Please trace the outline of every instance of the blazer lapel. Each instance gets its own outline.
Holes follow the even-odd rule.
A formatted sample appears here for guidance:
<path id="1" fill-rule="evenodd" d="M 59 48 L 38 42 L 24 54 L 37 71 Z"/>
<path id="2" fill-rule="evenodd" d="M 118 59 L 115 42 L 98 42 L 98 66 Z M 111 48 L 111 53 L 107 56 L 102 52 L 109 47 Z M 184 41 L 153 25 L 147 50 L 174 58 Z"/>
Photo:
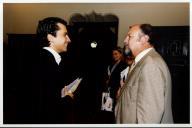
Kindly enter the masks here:
<path id="1" fill-rule="evenodd" d="M 133 75 L 134 75 L 137 70 L 141 70 L 140 69 L 141 66 L 140 66 L 147 56 L 155 52 L 155 50 L 153 49 L 149 51 L 138 63 L 137 62 L 134 68 L 132 70 L 128 75 L 128 77 L 125 82 L 125 83 L 120 92 L 120 96 L 119 96 L 120 98 L 122 94 L 126 87 L 126 86 L 130 80 Z"/>

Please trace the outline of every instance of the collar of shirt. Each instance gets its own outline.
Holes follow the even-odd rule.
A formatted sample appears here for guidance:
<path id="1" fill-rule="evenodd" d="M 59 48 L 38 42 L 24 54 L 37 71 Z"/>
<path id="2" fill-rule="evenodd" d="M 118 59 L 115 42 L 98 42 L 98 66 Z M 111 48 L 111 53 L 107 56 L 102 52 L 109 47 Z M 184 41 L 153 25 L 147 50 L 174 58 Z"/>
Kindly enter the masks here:
<path id="1" fill-rule="evenodd" d="M 153 49 L 154 48 L 149 48 L 145 50 L 138 54 L 135 59 L 135 64 L 137 64 L 149 51 Z"/>
<path id="2" fill-rule="evenodd" d="M 49 51 L 54 57 L 57 64 L 58 64 L 58 66 L 61 61 L 61 57 L 56 51 L 49 47 L 43 47 L 43 49 L 45 49 Z"/>
<path id="3" fill-rule="evenodd" d="M 120 75 L 121 77 L 121 81 L 123 78 L 126 79 L 128 74 L 129 68 L 129 66 L 127 66 L 123 71 L 121 71 Z"/>

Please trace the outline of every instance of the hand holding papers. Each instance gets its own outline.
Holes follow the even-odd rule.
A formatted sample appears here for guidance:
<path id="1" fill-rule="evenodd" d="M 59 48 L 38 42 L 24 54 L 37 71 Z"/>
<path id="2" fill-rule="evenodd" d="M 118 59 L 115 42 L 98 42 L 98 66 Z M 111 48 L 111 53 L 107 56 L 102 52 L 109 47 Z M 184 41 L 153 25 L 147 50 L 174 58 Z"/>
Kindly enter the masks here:
<path id="1" fill-rule="evenodd" d="M 82 79 L 83 78 L 77 78 L 77 79 L 72 82 L 72 83 L 67 86 L 66 85 L 67 90 L 73 93 L 73 91 L 74 93 L 80 83 Z"/>
<path id="2" fill-rule="evenodd" d="M 69 94 L 70 93 L 74 93 L 77 88 L 79 85 L 82 79 L 83 78 L 78 78 L 75 80 L 67 86 L 64 87 L 61 91 L 61 96 L 62 98 Z"/>
<path id="3" fill-rule="evenodd" d="M 68 91 L 66 87 L 66 85 L 63 89 L 62 87 L 61 94 L 61 98 L 62 98 L 68 95 L 69 96 L 72 98 L 74 97 L 73 93 Z"/>

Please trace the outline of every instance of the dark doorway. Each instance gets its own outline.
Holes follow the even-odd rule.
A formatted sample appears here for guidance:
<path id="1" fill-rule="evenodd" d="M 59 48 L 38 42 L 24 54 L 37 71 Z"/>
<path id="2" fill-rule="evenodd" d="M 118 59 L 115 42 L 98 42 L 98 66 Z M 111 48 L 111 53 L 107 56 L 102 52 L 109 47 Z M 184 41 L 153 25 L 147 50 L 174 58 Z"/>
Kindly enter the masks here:
<path id="1" fill-rule="evenodd" d="M 80 84 L 77 101 L 76 102 L 76 117 L 77 123 L 99 123 L 97 119 L 97 114 L 100 110 L 101 98 L 101 93 L 103 86 L 103 77 L 108 65 L 111 61 L 111 57 L 112 49 L 117 46 L 118 22 L 117 18 L 110 21 L 104 22 L 104 16 L 98 20 L 93 20 L 87 19 L 86 22 L 79 20 L 75 20 L 69 28 L 71 38 L 72 42 L 69 46 L 67 56 L 67 62 L 73 61 L 68 65 L 69 73 L 72 69 L 74 74 L 70 74 L 74 77 L 79 77 L 80 75 L 83 79 L 81 84 Z M 88 17 L 96 17 L 92 19 L 97 19 L 98 15 L 93 13 Z"/>

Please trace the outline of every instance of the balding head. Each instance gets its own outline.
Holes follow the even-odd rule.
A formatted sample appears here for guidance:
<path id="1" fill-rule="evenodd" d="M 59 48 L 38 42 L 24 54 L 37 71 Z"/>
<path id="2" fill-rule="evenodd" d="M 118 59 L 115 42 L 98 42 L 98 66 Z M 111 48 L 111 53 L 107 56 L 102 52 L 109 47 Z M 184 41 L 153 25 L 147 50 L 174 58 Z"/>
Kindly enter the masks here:
<path id="1" fill-rule="evenodd" d="M 151 47 L 150 42 L 149 43 L 151 36 L 152 32 L 151 25 L 147 24 L 136 24 L 131 26 L 130 25 L 129 30 L 127 36 L 124 41 L 125 43 L 125 48 L 129 48 L 134 56 L 137 56 L 139 53 L 148 48 Z"/>

